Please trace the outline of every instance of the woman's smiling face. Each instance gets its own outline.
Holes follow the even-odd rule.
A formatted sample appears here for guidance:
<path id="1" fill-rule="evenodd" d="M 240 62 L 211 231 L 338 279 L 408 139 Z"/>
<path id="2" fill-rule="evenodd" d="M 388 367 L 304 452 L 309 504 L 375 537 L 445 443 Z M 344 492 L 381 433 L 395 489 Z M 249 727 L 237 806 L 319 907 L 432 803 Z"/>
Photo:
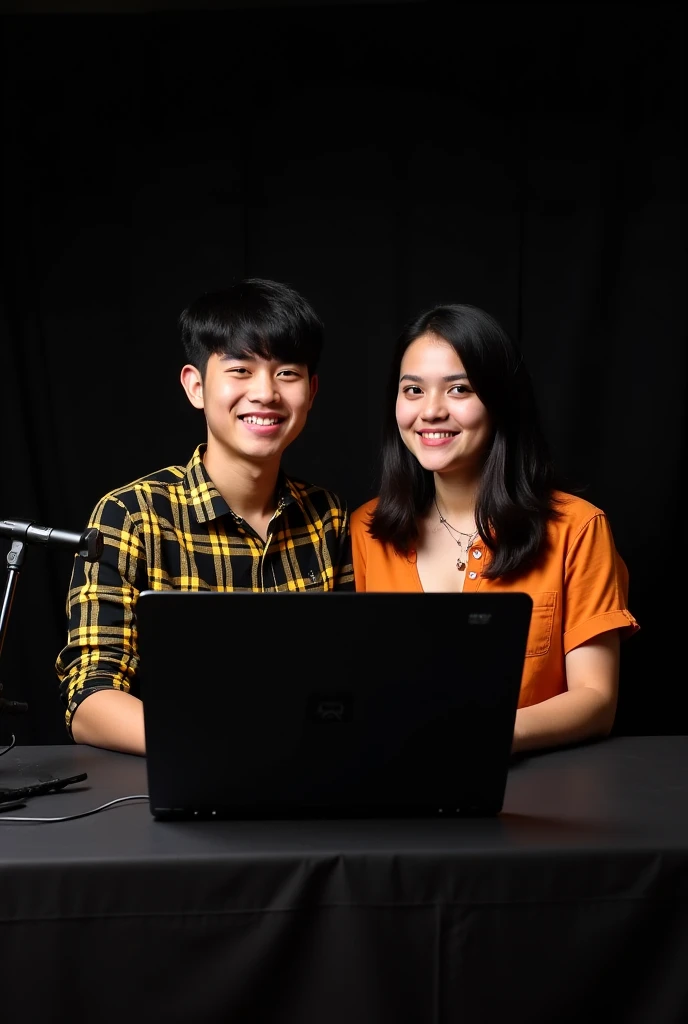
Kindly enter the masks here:
<path id="1" fill-rule="evenodd" d="M 402 359 L 396 407 L 396 420 L 402 440 L 424 469 L 432 472 L 445 473 L 457 469 L 479 471 L 492 437 L 491 419 L 485 406 L 472 388 L 461 360 L 452 345 L 439 336 L 427 333 L 421 336 L 409 345 Z"/>

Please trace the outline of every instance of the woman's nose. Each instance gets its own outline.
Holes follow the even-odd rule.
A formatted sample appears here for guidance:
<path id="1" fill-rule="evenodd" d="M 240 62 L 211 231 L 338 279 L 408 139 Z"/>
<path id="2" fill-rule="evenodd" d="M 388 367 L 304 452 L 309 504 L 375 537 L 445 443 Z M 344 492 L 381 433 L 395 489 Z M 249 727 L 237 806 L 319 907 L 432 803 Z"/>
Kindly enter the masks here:
<path id="1" fill-rule="evenodd" d="M 447 414 L 446 409 L 440 395 L 428 394 L 426 397 L 421 414 L 422 418 L 429 421 L 434 421 L 446 418 Z"/>

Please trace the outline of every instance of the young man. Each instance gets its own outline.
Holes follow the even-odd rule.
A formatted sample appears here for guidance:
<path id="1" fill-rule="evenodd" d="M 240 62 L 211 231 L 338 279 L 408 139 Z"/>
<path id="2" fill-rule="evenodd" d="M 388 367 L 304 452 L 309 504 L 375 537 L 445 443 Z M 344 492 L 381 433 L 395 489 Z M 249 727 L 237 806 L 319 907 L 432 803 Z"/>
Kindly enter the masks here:
<path id="1" fill-rule="evenodd" d="M 347 508 L 334 493 L 286 476 L 280 468 L 283 451 L 302 431 L 318 388 L 316 370 L 323 341 L 323 324 L 303 297 L 283 283 L 249 278 L 228 289 L 201 296 L 180 314 L 180 328 L 186 360 L 180 379 L 191 405 L 204 411 L 208 443 L 200 444 L 187 466 L 170 466 L 109 493 L 97 505 L 88 524 L 104 533 L 104 553 L 97 563 L 76 557 L 68 598 L 69 640 L 55 663 L 68 727 L 75 741 L 132 753 L 145 754 L 143 703 L 135 693 L 138 660 L 134 603 L 142 589 L 290 591 L 354 589 Z"/>

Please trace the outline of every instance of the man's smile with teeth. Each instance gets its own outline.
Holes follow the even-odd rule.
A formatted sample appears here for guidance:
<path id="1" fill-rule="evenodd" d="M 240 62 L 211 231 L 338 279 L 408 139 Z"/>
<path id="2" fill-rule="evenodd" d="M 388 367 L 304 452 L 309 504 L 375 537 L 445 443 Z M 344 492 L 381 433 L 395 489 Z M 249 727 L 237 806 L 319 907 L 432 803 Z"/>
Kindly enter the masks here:
<path id="1" fill-rule="evenodd" d="M 256 425 L 276 425 L 282 421 L 282 417 L 274 416 L 266 417 L 268 416 L 245 415 L 240 417 L 244 422 Z"/>

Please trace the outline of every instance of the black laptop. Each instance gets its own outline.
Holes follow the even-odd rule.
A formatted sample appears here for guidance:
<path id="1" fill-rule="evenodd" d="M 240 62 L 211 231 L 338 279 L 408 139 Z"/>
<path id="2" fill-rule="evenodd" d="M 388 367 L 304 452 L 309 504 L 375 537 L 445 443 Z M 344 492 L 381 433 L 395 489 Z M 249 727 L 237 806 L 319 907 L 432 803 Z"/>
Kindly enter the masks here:
<path id="1" fill-rule="evenodd" d="M 497 815 L 502 809 L 511 755 L 510 751 L 532 605 L 525 593 L 492 594 L 307 592 L 291 593 L 143 591 L 137 603 L 141 695 L 144 706 L 150 812 L 158 819 L 252 819 L 346 817 L 441 817 Z"/>

